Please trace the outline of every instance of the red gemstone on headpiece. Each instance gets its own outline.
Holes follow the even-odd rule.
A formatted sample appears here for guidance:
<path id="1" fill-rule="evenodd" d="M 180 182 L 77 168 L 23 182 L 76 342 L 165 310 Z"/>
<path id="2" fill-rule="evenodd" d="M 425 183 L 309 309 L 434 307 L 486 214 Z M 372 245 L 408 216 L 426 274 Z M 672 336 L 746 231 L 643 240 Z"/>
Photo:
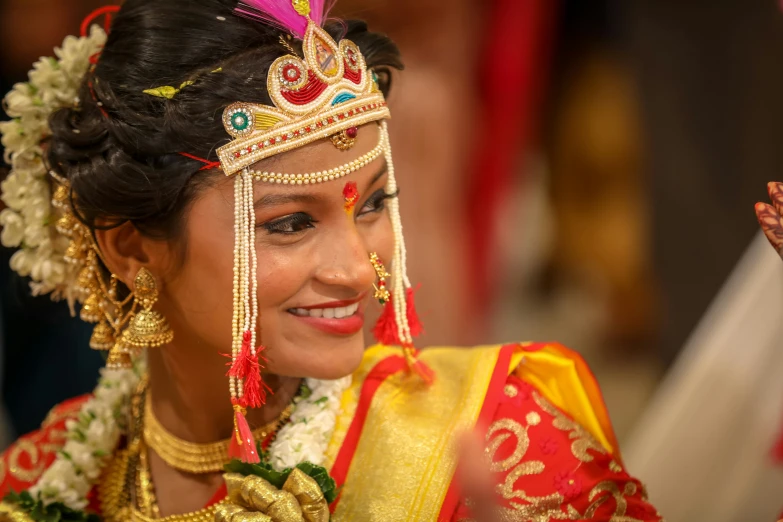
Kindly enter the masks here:
<path id="1" fill-rule="evenodd" d="M 305 129 L 305 131 L 309 133 L 311 131 L 311 127 L 309 126 L 308 125 Z"/>
<path id="2" fill-rule="evenodd" d="M 282 72 L 285 79 L 290 82 L 294 82 L 298 81 L 301 77 L 301 72 L 298 67 L 293 64 L 289 64 L 284 65 Z"/>
<path id="3" fill-rule="evenodd" d="M 286 141 L 287 139 L 287 135 L 283 135 L 282 138 L 283 141 Z"/>
<path id="4" fill-rule="evenodd" d="M 241 157 L 241 153 L 239 152 L 235 152 L 234 154 L 235 158 L 239 158 Z"/>
<path id="5" fill-rule="evenodd" d="M 319 122 L 316 122 L 316 126 L 319 128 L 320 128 L 324 125 L 323 124 L 321 121 L 317 121 Z"/>
<path id="6" fill-rule="evenodd" d="M 341 113 L 337 115 L 339 120 L 340 120 L 344 119 L 345 115 Z"/>
<path id="7" fill-rule="evenodd" d="M 328 121 L 329 124 L 334 123 L 334 118 L 332 117 L 328 117 L 327 121 Z"/>
<path id="8" fill-rule="evenodd" d="M 350 138 L 356 138 L 356 137 L 358 133 L 358 128 L 356 127 L 351 127 L 345 130 L 346 135 Z"/>

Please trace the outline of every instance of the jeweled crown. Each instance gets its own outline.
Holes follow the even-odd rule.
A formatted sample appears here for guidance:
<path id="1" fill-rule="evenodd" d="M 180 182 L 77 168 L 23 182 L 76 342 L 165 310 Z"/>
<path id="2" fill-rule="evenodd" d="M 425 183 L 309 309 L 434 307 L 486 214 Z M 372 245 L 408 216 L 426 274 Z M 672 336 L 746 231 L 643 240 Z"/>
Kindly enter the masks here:
<path id="1" fill-rule="evenodd" d="M 374 72 L 368 70 L 364 58 L 356 44 L 343 38 L 338 45 L 331 36 L 313 21 L 309 21 L 303 40 L 303 59 L 293 55 L 279 57 L 271 66 L 268 73 L 267 88 L 274 106 L 239 102 L 229 105 L 222 114 L 225 130 L 235 139 L 217 150 L 224 174 L 231 175 L 260 160 L 307 144 L 368 122 L 391 117 L 383 95 L 379 89 Z"/>

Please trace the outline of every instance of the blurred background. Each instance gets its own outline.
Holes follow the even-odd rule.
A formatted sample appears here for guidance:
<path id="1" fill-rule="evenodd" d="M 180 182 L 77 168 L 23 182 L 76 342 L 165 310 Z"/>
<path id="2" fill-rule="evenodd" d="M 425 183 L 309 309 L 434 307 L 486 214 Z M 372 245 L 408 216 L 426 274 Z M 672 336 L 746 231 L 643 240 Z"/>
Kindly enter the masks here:
<path id="1" fill-rule="evenodd" d="M 767 452 L 783 425 L 783 377 L 777 327 L 783 316 L 781 263 L 770 248 L 757 241 L 753 204 L 766 198 L 766 182 L 783 175 L 783 13 L 777 0 L 451 0 L 339 0 L 334 15 L 366 19 L 373 29 L 388 33 L 401 47 L 406 63 L 389 100 L 394 117 L 391 131 L 403 195 L 401 203 L 409 245 L 411 279 L 423 283 L 416 299 L 427 330 L 421 344 L 470 344 L 532 339 L 557 340 L 581 352 L 597 374 L 631 471 L 649 485 L 651 498 L 668 520 L 770 520 L 783 505 L 783 469 L 776 469 Z M 9 251 L 0 258 L 0 340 L 5 441 L 36 428 L 50 407 L 64 399 L 92 389 L 101 359 L 88 349 L 89 327 L 69 317 L 66 305 L 28 297 L 27 284 L 8 269 Z M 65 35 L 77 33 L 82 17 L 105 2 L 88 0 L 0 0 L 0 88 L 4 92 L 23 79 L 38 56 L 49 56 Z M 749 360 L 755 365 L 736 380 L 712 370 L 729 368 Z M 739 462 L 756 462 L 738 474 Z M 697 423 L 695 413 L 715 412 Z"/>

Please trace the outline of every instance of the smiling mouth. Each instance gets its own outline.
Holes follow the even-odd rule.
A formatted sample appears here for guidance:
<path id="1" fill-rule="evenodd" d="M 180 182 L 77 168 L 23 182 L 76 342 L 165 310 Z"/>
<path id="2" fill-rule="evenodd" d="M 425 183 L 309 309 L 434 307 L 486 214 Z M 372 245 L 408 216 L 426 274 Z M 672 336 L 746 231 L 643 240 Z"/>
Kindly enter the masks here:
<path id="1" fill-rule="evenodd" d="M 359 302 L 340 307 L 314 308 L 307 309 L 301 308 L 288 309 L 289 312 L 296 316 L 303 317 L 308 317 L 330 319 L 342 319 L 354 316 L 357 312 L 359 308 Z"/>

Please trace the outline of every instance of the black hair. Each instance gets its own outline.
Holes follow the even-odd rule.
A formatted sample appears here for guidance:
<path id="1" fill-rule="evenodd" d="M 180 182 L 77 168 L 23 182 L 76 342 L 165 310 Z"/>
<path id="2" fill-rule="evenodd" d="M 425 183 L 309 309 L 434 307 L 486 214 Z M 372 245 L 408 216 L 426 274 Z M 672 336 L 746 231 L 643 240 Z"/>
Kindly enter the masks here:
<path id="1" fill-rule="evenodd" d="M 222 110 L 235 101 L 272 104 L 266 88 L 267 70 L 275 59 L 290 52 L 281 42 L 281 30 L 232 14 L 237 0 L 127 0 L 114 20 L 110 35 L 94 69 L 88 73 L 80 90 L 78 106 L 57 111 L 51 118 L 52 135 L 47 152 L 49 167 L 69 180 L 72 191 L 72 203 L 77 217 L 91 229 L 131 222 L 144 234 L 164 239 L 175 238 L 180 232 L 183 215 L 201 186 L 216 177 L 208 171 L 199 171 L 203 164 L 177 154 L 181 152 L 216 161 L 215 149 L 230 140 L 222 124 Z M 369 67 L 379 73 L 381 90 L 388 94 L 391 68 L 403 68 L 398 48 L 387 36 L 370 32 L 363 21 L 328 22 L 324 28 L 338 41 L 346 37 L 359 46 Z M 171 99 L 152 96 L 142 91 L 162 86 L 178 86 L 191 81 Z M 290 42 L 298 51 L 302 49 L 296 41 Z"/>

